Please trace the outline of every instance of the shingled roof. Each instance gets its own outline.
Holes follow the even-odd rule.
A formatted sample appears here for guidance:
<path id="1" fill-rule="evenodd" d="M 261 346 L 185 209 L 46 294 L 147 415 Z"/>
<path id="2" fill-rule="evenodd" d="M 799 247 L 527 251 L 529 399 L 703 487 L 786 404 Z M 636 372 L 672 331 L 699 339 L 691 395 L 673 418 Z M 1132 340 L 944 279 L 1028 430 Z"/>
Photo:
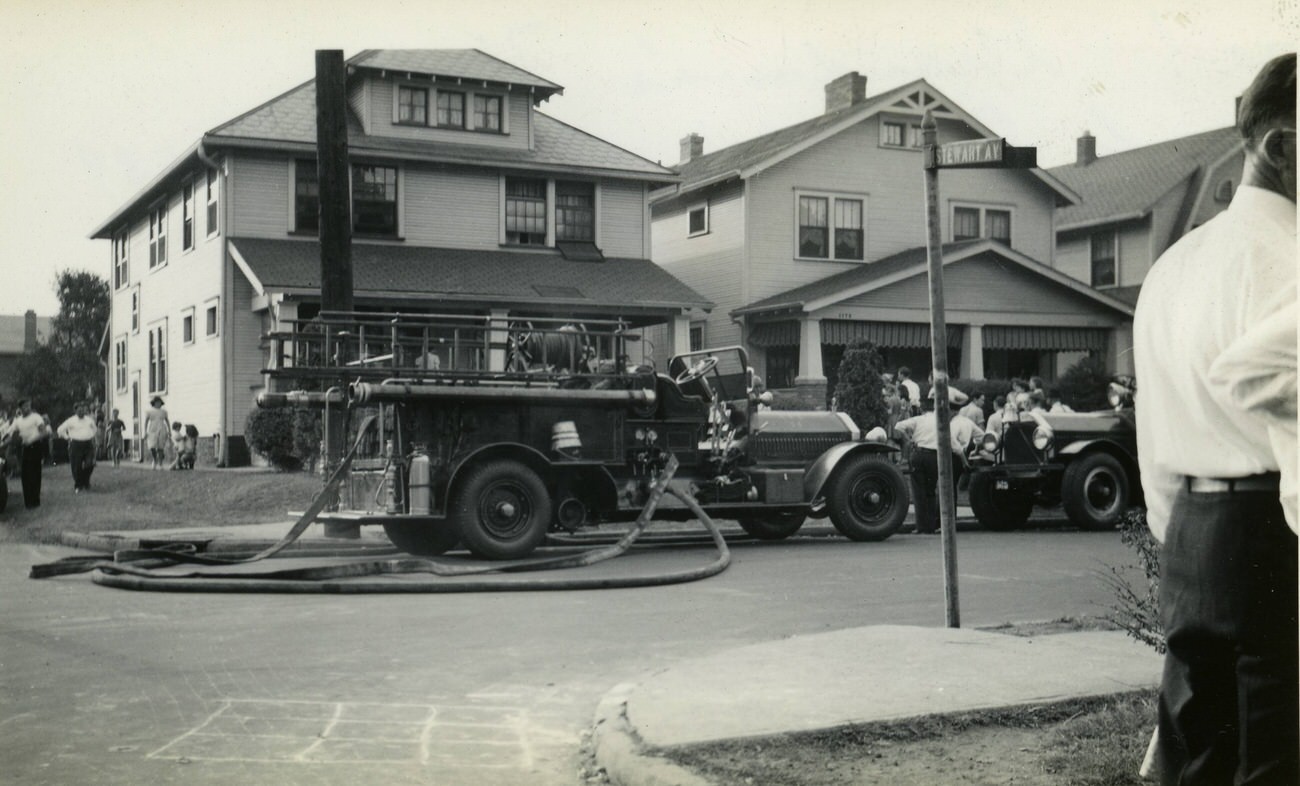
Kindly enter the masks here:
<path id="1" fill-rule="evenodd" d="M 1080 204 L 1060 208 L 1057 217 L 1057 231 L 1075 229 L 1145 216 L 1159 200 L 1176 188 L 1189 189 L 1196 183 L 1195 175 L 1241 147 L 1241 136 L 1235 128 L 1227 127 L 1101 157 L 1087 164 L 1076 163 L 1052 168 L 1048 171 L 1081 195 Z"/>
<path id="2" fill-rule="evenodd" d="M 415 247 L 358 243 L 352 246 L 353 288 L 357 297 L 446 300 L 480 303 L 565 305 L 602 311 L 693 308 L 712 309 L 712 303 L 648 259 L 607 258 L 602 262 L 572 261 L 557 253 Z M 231 238 L 232 256 L 261 293 L 268 291 L 320 292 L 320 245 L 314 240 Z"/>
<path id="3" fill-rule="evenodd" d="M 364 51 L 349 59 L 347 64 L 356 68 L 368 68 L 429 76 L 484 80 L 511 85 L 523 85 L 537 88 L 544 94 L 564 92 L 561 86 L 476 49 L 379 49 Z"/>

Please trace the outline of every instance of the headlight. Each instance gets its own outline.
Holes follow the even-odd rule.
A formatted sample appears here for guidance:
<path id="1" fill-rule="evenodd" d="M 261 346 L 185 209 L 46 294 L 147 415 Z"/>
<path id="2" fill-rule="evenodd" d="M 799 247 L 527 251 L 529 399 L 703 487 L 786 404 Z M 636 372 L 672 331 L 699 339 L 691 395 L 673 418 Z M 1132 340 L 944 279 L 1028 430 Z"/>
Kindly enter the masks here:
<path id="1" fill-rule="evenodd" d="M 999 436 L 993 432 L 986 432 L 982 438 L 981 449 L 988 452 L 995 452 L 999 443 Z"/>
<path id="2" fill-rule="evenodd" d="M 649 443 L 653 443 L 657 442 L 658 438 L 657 432 L 653 429 L 646 430 L 646 439 Z"/>
<path id="3" fill-rule="evenodd" d="M 644 442 L 646 435 L 646 430 L 642 428 L 637 428 L 634 434 L 636 440 Z"/>
<path id="4" fill-rule="evenodd" d="M 1042 451 L 1047 449 L 1052 444 L 1053 438 L 1053 433 L 1049 430 L 1039 427 L 1034 430 L 1032 437 L 1032 443 L 1035 449 Z"/>
<path id="5" fill-rule="evenodd" d="M 1108 387 L 1107 396 L 1107 400 L 1111 407 L 1116 408 L 1120 406 L 1123 401 L 1123 394 L 1118 386 L 1114 383 L 1110 383 Z"/>

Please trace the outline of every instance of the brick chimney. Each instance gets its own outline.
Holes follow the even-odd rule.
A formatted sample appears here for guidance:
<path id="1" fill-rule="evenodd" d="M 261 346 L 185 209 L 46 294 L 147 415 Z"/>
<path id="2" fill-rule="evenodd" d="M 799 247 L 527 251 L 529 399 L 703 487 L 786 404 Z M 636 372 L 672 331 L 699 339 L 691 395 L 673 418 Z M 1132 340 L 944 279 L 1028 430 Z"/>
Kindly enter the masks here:
<path id="1" fill-rule="evenodd" d="M 1089 131 L 1085 130 L 1082 136 L 1078 137 L 1077 142 L 1077 152 L 1076 165 L 1085 166 L 1091 163 L 1097 159 L 1096 148 L 1096 139 L 1091 135 Z"/>
<path id="2" fill-rule="evenodd" d="M 835 79 L 825 85 L 825 112 L 828 113 L 858 104 L 865 101 L 867 78 L 854 70 Z"/>
<path id="3" fill-rule="evenodd" d="M 703 150 L 704 138 L 697 133 L 692 132 L 680 140 L 680 163 L 684 164 L 703 155 Z"/>
<path id="4" fill-rule="evenodd" d="M 37 348 L 37 316 L 34 310 L 29 309 L 25 312 L 24 333 L 24 352 L 31 352 Z"/>

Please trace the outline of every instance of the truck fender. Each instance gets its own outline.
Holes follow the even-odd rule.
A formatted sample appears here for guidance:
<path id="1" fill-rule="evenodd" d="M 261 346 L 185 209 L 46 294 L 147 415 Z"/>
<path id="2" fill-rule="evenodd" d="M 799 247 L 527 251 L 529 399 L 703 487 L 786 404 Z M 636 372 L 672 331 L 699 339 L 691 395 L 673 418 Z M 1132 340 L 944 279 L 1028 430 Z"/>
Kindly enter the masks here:
<path id="1" fill-rule="evenodd" d="M 842 442 L 833 446 L 816 459 L 804 474 L 804 492 L 805 500 L 811 502 L 820 496 L 823 488 L 840 462 L 852 455 L 863 453 L 873 453 L 884 454 L 898 451 L 897 447 L 887 443 L 863 442 Z"/>
<path id="2" fill-rule="evenodd" d="M 1056 451 L 1058 455 L 1069 456 L 1077 455 L 1087 449 L 1097 445 L 1101 445 L 1110 452 L 1113 452 L 1120 447 L 1110 440 L 1102 439 L 1088 439 L 1086 440 L 1076 440 L 1067 444 Z"/>

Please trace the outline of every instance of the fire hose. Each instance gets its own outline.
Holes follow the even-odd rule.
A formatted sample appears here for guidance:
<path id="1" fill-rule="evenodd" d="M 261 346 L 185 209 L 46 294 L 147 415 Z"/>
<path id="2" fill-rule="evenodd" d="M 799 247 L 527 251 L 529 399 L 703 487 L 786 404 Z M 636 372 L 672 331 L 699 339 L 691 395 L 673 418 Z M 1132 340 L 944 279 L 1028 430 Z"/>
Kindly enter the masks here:
<path id="1" fill-rule="evenodd" d="M 429 593 L 606 589 L 656 586 L 700 580 L 720 573 L 730 564 L 730 553 L 722 533 L 691 496 L 670 484 L 679 462 L 671 455 L 652 487 L 647 502 L 631 528 L 614 544 L 573 554 L 486 564 L 457 564 L 428 558 L 408 557 L 356 560 L 340 564 L 275 569 L 251 575 L 240 568 L 275 556 L 298 539 L 337 491 L 376 417 L 372 415 L 362 423 L 355 444 L 329 478 L 327 484 L 284 536 L 271 546 L 246 558 L 220 558 L 198 554 L 191 544 L 173 544 L 155 549 L 117 551 L 111 558 L 78 556 L 31 568 L 32 579 L 91 571 L 94 584 L 143 591 L 296 593 Z M 483 574 L 516 573 L 586 567 L 626 554 L 647 528 L 664 493 L 676 496 L 703 523 L 719 552 L 714 561 L 701 567 L 642 576 L 576 577 L 548 580 L 508 580 Z M 436 579 L 397 581 L 375 577 L 431 573 Z M 202 566 L 188 573 L 170 570 L 183 563 Z"/>

